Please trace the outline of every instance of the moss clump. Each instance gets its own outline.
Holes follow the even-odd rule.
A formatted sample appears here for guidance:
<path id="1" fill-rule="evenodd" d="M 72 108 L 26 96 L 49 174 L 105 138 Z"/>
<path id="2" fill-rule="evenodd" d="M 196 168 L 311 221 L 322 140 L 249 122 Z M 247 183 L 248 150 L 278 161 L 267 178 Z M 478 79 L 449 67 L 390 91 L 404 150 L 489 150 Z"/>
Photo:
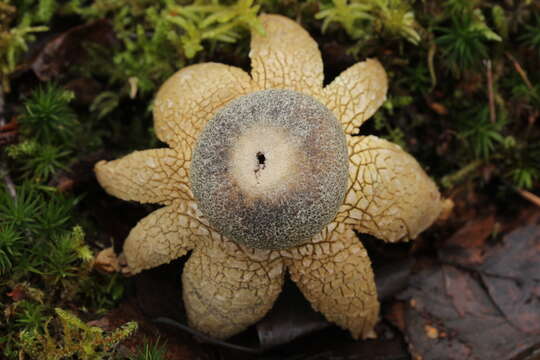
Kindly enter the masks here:
<path id="1" fill-rule="evenodd" d="M 131 322 L 125 324 L 110 333 L 104 332 L 101 328 L 87 325 L 73 314 L 61 309 L 57 308 L 55 309 L 62 331 L 62 340 L 59 342 L 49 334 L 47 327 L 44 334 L 40 334 L 36 331 L 23 330 L 20 334 L 20 341 L 25 353 L 36 359 L 53 360 L 59 360 L 74 357 L 81 360 L 96 360 L 100 359 L 113 358 L 116 345 L 121 341 L 133 334 L 137 329 L 137 323 Z"/>

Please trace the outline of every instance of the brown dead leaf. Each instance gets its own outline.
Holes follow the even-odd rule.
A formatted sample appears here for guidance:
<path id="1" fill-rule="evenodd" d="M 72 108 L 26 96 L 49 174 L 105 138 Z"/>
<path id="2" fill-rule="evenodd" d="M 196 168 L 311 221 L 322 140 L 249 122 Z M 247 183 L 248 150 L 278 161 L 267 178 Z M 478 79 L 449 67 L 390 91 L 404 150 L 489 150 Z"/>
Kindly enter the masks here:
<path id="1" fill-rule="evenodd" d="M 540 226 L 527 226 L 512 232 L 498 242 L 488 241 L 490 230 L 494 225 L 493 218 L 486 218 L 481 221 L 467 226 L 458 232 L 440 252 L 444 265 L 436 264 L 425 268 L 411 278 L 410 287 L 399 296 L 406 301 L 404 332 L 413 356 L 424 359 L 451 360 L 493 359 L 504 360 L 515 359 L 540 345 Z"/>
<path id="2" fill-rule="evenodd" d="M 445 241 L 444 250 L 439 253 L 440 259 L 445 262 L 458 263 L 464 265 L 472 265 L 482 263 L 484 254 L 484 246 L 487 240 L 492 234 L 495 228 L 496 223 L 494 215 L 489 216 L 469 222 L 448 239 Z"/>
<path id="3" fill-rule="evenodd" d="M 500 243 L 490 248 L 486 253 L 485 262 L 478 267 L 482 280 L 494 302 L 512 324 L 525 333 L 540 335 L 540 226 L 527 226 L 513 232 Z"/>
<path id="4" fill-rule="evenodd" d="M 278 345 L 286 344 L 299 337 L 304 336 L 315 331 L 323 329 L 331 325 L 320 313 L 314 311 L 295 285 L 291 281 L 286 281 L 286 287 L 267 316 L 256 325 L 260 345 L 264 348 L 274 347 Z"/>
<path id="5" fill-rule="evenodd" d="M 115 41 L 114 32 L 112 26 L 108 20 L 97 20 L 90 23 L 74 27 L 56 37 L 44 46 L 44 47 L 31 62 L 31 68 L 39 79 L 43 81 L 47 81 L 57 77 L 69 66 L 75 64 L 80 63 L 87 55 L 85 44 L 90 43 L 99 44 L 103 46 L 112 46 Z"/>

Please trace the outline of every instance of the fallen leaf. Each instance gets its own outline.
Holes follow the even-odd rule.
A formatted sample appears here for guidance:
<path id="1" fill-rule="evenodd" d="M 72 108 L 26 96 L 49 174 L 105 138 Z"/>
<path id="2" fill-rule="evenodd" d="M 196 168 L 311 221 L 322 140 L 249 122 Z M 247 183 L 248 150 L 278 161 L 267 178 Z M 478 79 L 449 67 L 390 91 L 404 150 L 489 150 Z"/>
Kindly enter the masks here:
<path id="1" fill-rule="evenodd" d="M 440 261 L 467 266 L 472 266 L 483 262 L 484 258 L 484 246 L 488 238 L 492 235 L 495 228 L 495 216 L 491 215 L 484 218 L 474 220 L 469 222 L 445 241 L 443 250 L 438 252 Z"/>
<path id="2" fill-rule="evenodd" d="M 267 316 L 256 325 L 257 333 L 261 347 L 268 348 L 288 343 L 297 338 L 327 327 L 331 325 L 325 319 L 320 313 L 314 311 L 295 285 L 291 281 L 287 281 L 282 294 L 278 299 Z"/>
<path id="3" fill-rule="evenodd" d="M 407 287 L 412 268 L 414 264 L 414 260 L 409 257 L 402 260 L 392 262 L 376 268 L 375 271 L 375 279 L 379 301 L 383 302 L 389 300 L 396 294 L 402 291 Z"/>
<path id="4" fill-rule="evenodd" d="M 514 359 L 527 353 L 540 344 L 540 230 L 540 226 L 528 226 L 514 231 L 498 242 L 487 241 L 489 229 L 495 222 L 489 218 L 459 231 L 447 245 L 438 252 L 445 265 L 433 264 L 411 277 L 409 288 L 398 297 L 405 302 L 404 333 L 413 356 L 428 360 Z M 482 239 L 475 239 L 474 233 Z"/>
<path id="5" fill-rule="evenodd" d="M 494 302 L 512 324 L 524 332 L 532 334 L 540 334 L 540 226 L 527 226 L 513 232 L 500 243 L 490 249 L 486 256 L 484 263 L 478 267 L 482 280 Z"/>
<path id="6" fill-rule="evenodd" d="M 59 35 L 46 44 L 42 50 L 35 56 L 31 62 L 31 68 L 39 79 L 43 81 L 48 81 L 60 75 L 65 69 L 71 65 L 81 62 L 87 55 L 85 44 L 90 43 L 95 43 L 104 46 L 112 46 L 115 41 L 114 32 L 112 26 L 108 20 L 97 20 L 90 23 L 74 27 L 67 31 Z"/>

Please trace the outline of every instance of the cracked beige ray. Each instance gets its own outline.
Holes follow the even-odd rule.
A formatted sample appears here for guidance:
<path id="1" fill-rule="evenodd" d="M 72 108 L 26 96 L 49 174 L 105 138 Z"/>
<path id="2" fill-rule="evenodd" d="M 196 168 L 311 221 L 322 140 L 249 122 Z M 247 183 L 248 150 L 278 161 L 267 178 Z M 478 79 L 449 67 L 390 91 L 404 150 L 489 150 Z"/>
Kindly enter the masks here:
<path id="1" fill-rule="evenodd" d="M 133 200 L 143 203 L 153 203 L 168 204 L 178 198 L 189 200 L 193 199 L 190 187 L 188 174 L 190 162 L 182 152 L 171 149 L 153 149 L 142 151 L 137 151 L 119 159 L 108 162 L 101 160 L 95 166 L 96 177 L 101 186 L 110 194 L 124 200 Z"/>
<path id="2" fill-rule="evenodd" d="M 262 15 L 260 18 L 265 30 L 265 36 L 252 31 L 250 58 L 252 67 L 251 74 L 255 82 L 259 85 L 261 89 L 282 88 L 290 89 L 309 94 L 320 92 L 323 81 L 323 67 L 321 55 L 317 44 L 303 28 L 293 21 L 285 17 L 277 15 Z"/>
<path id="3" fill-rule="evenodd" d="M 183 285 L 183 297 L 190 324 L 194 327 L 217 338 L 226 338 L 243 330 L 263 317 L 271 308 L 282 288 L 284 275 L 284 268 L 281 259 L 277 257 L 256 260 L 243 251 L 241 247 L 223 238 L 206 243 L 195 250 L 186 263 L 182 277 Z M 269 250 L 262 253 L 270 255 Z"/>
<path id="4" fill-rule="evenodd" d="M 253 83 L 249 75 L 239 68 L 217 63 L 203 63 L 186 67 L 176 73 L 163 84 L 155 98 L 154 105 L 154 124 L 157 137 L 174 148 L 183 150 L 191 160 L 191 152 L 199 134 L 218 109 L 235 98 L 253 91 Z"/>
<path id="5" fill-rule="evenodd" d="M 286 261 L 292 280 L 296 282 L 299 288 L 312 305 L 315 310 L 319 311 L 329 320 L 350 331 L 354 339 L 365 338 L 373 336 L 373 327 L 377 321 L 379 308 L 376 289 L 370 261 L 364 248 L 352 230 L 342 224 L 330 223 L 321 235 L 316 236 L 313 242 L 299 247 L 298 252 L 303 256 L 299 258 L 294 257 Z"/>
<path id="6" fill-rule="evenodd" d="M 169 262 L 184 255 L 196 246 L 213 232 L 200 218 L 200 214 L 194 201 L 180 200 L 172 204 L 157 210 L 141 220 L 131 231 L 124 244 L 123 251 L 128 267 L 124 271 L 130 274 L 135 274 L 143 270 L 155 267 Z"/>
<path id="7" fill-rule="evenodd" d="M 344 202 L 336 219 L 345 223 L 353 225 L 356 230 L 372 235 L 389 242 L 413 239 L 434 222 L 441 210 L 442 203 L 437 187 L 412 156 L 405 152 L 398 146 L 387 141 L 374 136 L 360 137 L 348 137 L 350 165 L 349 183 Z"/>
<path id="8" fill-rule="evenodd" d="M 341 122 L 346 134 L 353 134 L 357 132 L 362 123 L 373 115 L 385 100 L 388 87 L 388 82 L 385 70 L 377 60 L 370 59 L 353 65 L 342 73 L 327 86 L 324 89 L 324 97 L 320 100 L 327 105 Z"/>

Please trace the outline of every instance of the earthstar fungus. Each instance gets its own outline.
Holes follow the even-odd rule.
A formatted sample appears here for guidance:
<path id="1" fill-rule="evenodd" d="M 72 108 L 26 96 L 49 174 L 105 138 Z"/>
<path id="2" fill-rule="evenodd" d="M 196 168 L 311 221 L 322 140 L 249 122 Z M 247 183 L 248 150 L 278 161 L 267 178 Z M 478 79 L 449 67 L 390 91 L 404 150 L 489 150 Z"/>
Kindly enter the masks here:
<path id="1" fill-rule="evenodd" d="M 391 242 L 413 239 L 436 219 L 441 209 L 441 200 L 437 188 L 413 158 L 396 145 L 373 136 L 352 136 L 385 100 L 388 78 L 377 60 L 366 60 L 347 69 L 327 86 L 323 87 L 323 66 L 317 43 L 294 21 L 278 15 L 261 15 L 266 35 L 252 34 L 250 58 L 252 63 L 251 76 L 238 68 L 216 63 L 204 63 L 183 68 L 166 81 L 156 96 L 154 108 L 154 123 L 157 136 L 171 147 L 136 152 L 114 161 L 97 163 L 95 169 L 98 180 L 108 193 L 125 200 L 156 203 L 165 205 L 143 219 L 133 228 L 125 242 L 122 255 L 127 264 L 123 271 L 132 274 L 169 262 L 192 251 L 182 274 L 184 302 L 190 325 L 218 338 L 226 338 L 243 330 L 260 319 L 269 311 L 281 290 L 286 270 L 315 309 L 323 313 L 327 319 L 350 331 L 353 338 L 364 338 L 371 335 L 378 316 L 379 306 L 370 261 L 354 230 Z"/>

